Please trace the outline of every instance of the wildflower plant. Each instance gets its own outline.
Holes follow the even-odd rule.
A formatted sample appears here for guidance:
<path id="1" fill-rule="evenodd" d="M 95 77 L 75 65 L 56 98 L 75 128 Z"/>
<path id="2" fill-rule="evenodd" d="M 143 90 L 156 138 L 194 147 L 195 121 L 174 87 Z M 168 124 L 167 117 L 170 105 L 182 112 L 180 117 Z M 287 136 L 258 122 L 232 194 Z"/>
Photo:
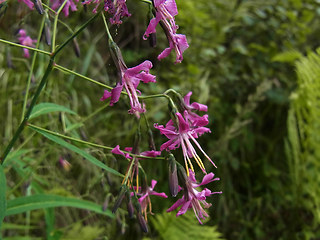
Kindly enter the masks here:
<path id="1" fill-rule="evenodd" d="M 201 224 L 201 220 L 208 216 L 204 209 L 210 207 L 209 196 L 222 193 L 218 191 L 212 191 L 207 188 L 201 189 L 206 184 L 220 180 L 206 169 L 204 160 L 217 167 L 200 144 L 200 137 L 211 132 L 207 126 L 209 122 L 209 116 L 200 112 L 207 112 L 207 106 L 198 102 L 189 103 L 192 92 L 186 89 L 187 94 L 184 98 L 177 91 L 170 89 L 162 93 L 150 95 L 139 89 L 140 82 L 145 83 L 145 90 L 151 84 L 157 85 L 156 80 L 160 81 L 154 73 L 152 61 L 146 59 L 136 66 L 128 67 L 121 49 L 113 38 L 109 28 L 112 24 L 119 28 L 129 20 L 131 15 L 124 0 L 89 1 L 65 0 L 52 0 L 47 2 L 23 0 L 17 4 L 26 4 L 28 11 L 37 11 L 37 13 L 26 17 L 36 17 L 41 20 L 37 38 L 23 28 L 19 30 L 15 40 L 7 40 L 1 37 L 0 44 L 7 47 L 17 47 L 23 49 L 25 58 L 32 57 L 22 107 L 22 114 L 20 123 L 8 144 L 1 149 L 0 186 L 0 223 L 6 217 L 19 213 L 36 209 L 59 206 L 73 206 L 86 209 L 112 217 L 117 214 L 117 209 L 121 207 L 123 201 L 127 201 L 128 215 L 133 218 L 134 212 L 143 232 L 148 232 L 148 214 L 152 214 L 152 199 L 158 196 L 169 202 L 170 199 L 165 192 L 159 192 L 156 185 L 159 180 L 156 175 L 150 175 L 143 166 L 159 161 L 168 166 L 168 192 L 179 199 L 167 211 L 173 211 L 181 206 L 176 216 L 182 215 L 191 208 Z M 6 168 L 12 166 L 14 160 L 9 157 L 16 153 L 18 144 L 26 129 L 31 130 L 56 143 L 80 155 L 94 165 L 106 172 L 122 178 L 117 181 L 120 188 L 116 187 L 112 192 L 118 192 L 114 198 L 112 211 L 107 207 L 102 210 L 98 201 L 94 203 L 74 198 L 45 194 L 40 188 L 22 199 L 29 203 L 28 207 L 20 206 L 18 198 L 14 199 L 6 189 L 6 180 L 5 176 Z M 134 137 L 132 147 L 125 148 L 121 142 L 114 146 L 101 145 L 72 136 L 35 125 L 33 121 L 41 115 L 47 114 L 57 111 L 73 114 L 75 113 L 66 107 L 52 103 L 38 103 L 39 98 L 48 82 L 49 76 L 53 75 L 53 70 L 75 76 L 101 87 L 101 91 L 97 93 L 97 99 L 108 102 L 112 109 L 118 108 L 118 102 L 123 100 L 129 102 L 130 108 L 128 117 L 135 119 L 137 129 Z M 59 54 L 67 49 L 69 45 L 73 43 L 77 57 L 81 54 L 76 40 L 85 29 L 90 27 L 99 21 L 104 24 L 105 35 L 108 41 L 110 52 L 106 54 L 111 56 L 118 72 L 118 78 L 111 79 L 112 87 L 59 64 Z M 160 25 L 169 42 L 169 46 L 158 57 L 159 61 L 168 56 L 173 49 L 176 54 L 175 63 L 181 63 L 183 59 L 183 53 L 189 46 L 186 36 L 177 32 L 178 26 L 175 22 L 175 17 L 178 13 L 177 5 L 174 0 L 143 0 L 140 4 L 149 4 L 153 14 L 144 33 L 140 37 L 144 39 L 153 36 L 156 32 L 156 25 Z M 168 109 L 164 109 L 171 118 L 165 126 L 158 123 L 149 124 L 148 110 L 153 108 L 148 99 L 158 98 L 168 101 Z M 114 155 L 117 162 L 125 163 L 126 169 L 112 167 L 80 148 L 74 145 L 76 143 L 103 149 Z M 71 18 L 74 11 L 83 11 L 84 6 L 91 9 L 88 20 L 79 27 L 72 27 L 65 23 L 64 19 Z M 47 65 L 46 69 L 34 92 L 31 88 L 31 82 L 40 54 L 46 56 L 45 60 Z M 66 172 L 71 172 L 73 168 L 72 164 L 60 155 L 59 163 Z M 63 42 L 57 42 L 58 32 L 62 28 L 67 28 L 70 33 Z M 154 140 L 154 135 L 158 131 L 170 140 Z M 87 120 L 111 108 L 104 106 L 101 110 L 89 115 Z M 40 44 L 43 33 L 48 45 Z M 162 145 L 158 149 L 155 143 L 161 141 Z M 203 174 L 203 179 L 200 184 L 196 179 L 200 179 Z M 20 207 L 19 211 L 13 210 L 16 206 Z M 203 172 L 196 175 L 197 169 Z M 182 157 L 179 153 L 177 149 L 181 149 Z"/>

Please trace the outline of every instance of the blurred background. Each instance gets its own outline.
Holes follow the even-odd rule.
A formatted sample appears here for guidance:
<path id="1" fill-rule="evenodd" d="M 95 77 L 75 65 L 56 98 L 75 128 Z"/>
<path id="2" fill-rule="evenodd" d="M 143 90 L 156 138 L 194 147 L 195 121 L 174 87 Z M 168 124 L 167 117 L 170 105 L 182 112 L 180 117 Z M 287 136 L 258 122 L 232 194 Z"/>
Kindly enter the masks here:
<path id="1" fill-rule="evenodd" d="M 222 180 L 209 184 L 209 189 L 224 192 L 207 199 L 213 206 L 207 210 L 210 216 L 203 226 L 199 225 L 192 211 L 178 218 L 164 211 L 177 199 L 151 198 L 154 215 L 148 217 L 150 230 L 148 234 L 142 234 L 136 219 L 128 219 L 125 203 L 113 219 L 83 210 L 71 208 L 59 208 L 6 217 L 3 229 L 4 236 L 8 239 L 239 239 L 320 239 L 320 161 L 320 103 L 320 58 L 318 49 L 320 36 L 320 0 L 196 0 L 176 0 L 179 12 L 176 18 L 180 33 L 186 35 L 190 46 L 184 53 L 184 59 L 181 64 L 174 64 L 174 54 L 159 62 L 156 57 L 168 44 L 162 29 L 157 27 L 157 46 L 153 48 L 141 38 L 148 24 L 148 5 L 138 0 L 127 0 L 128 9 L 132 16 L 124 21 L 119 27 L 111 26 L 111 33 L 121 49 L 128 67 L 133 67 L 148 59 L 153 62 L 152 74 L 157 75 L 157 83 L 140 84 L 139 88 L 143 94 L 158 94 L 172 87 L 183 95 L 193 91 L 192 101 L 208 105 L 211 133 L 202 136 L 198 141 L 219 168 L 215 169 L 209 163 L 205 163 L 208 172 L 212 171 Z M 16 145 L 21 150 L 14 160 L 20 164 L 10 166 L 6 172 L 9 199 L 38 192 L 43 192 L 86 199 L 111 208 L 119 191 L 121 179 L 107 173 L 83 160 L 80 156 L 26 129 Z M 104 89 L 65 72 L 54 70 L 39 101 L 56 103 L 72 109 L 78 115 L 71 115 L 66 113 L 45 115 L 33 120 L 33 124 L 77 138 L 112 147 L 118 144 L 123 148 L 132 145 L 137 127 L 136 119 L 127 113 L 129 100 L 124 97 L 113 107 L 99 101 Z M 14 48 L 0 43 L 0 150 L 4 149 L 19 124 L 31 59 L 24 59 L 21 48 Z M 111 86 L 116 85 L 117 71 L 109 54 L 108 43 L 102 19 L 98 18 L 77 37 L 77 44 L 73 43 L 55 59 L 58 64 Z M 22 3 L 9 0 L 6 12 L 1 9 L 0 26 L 0 38 L 17 42 L 17 31 L 23 27 L 32 38 L 36 38 L 41 16 L 35 11 L 31 11 Z M 168 165 L 162 161 L 141 160 L 150 182 L 152 178 L 158 181 L 155 191 L 168 193 Z M 145 99 L 147 111 L 146 117 L 150 124 L 156 123 L 165 124 L 170 117 L 166 99 Z M 76 144 L 79 148 L 85 148 L 93 155 L 121 173 L 125 172 L 127 162 L 107 151 Z M 77 12 L 71 12 L 68 18 L 62 16 L 61 20 L 73 30 L 90 18 L 92 7 L 85 8 L 79 4 Z M 31 84 L 31 95 L 44 73 L 49 58 L 39 54 Z M 59 23 L 57 42 L 61 43 L 71 33 L 64 24 Z M 61 156 L 72 164 L 68 172 L 59 166 L 58 160 Z M 166 139 L 153 129 L 157 149 Z M 148 143 L 147 136 L 142 134 L 141 151 L 147 150 Z M 173 155 L 182 163 L 182 153 L 177 150 Z M 50 50 L 43 39 L 39 48 Z M 80 48 L 80 57 L 76 56 L 74 48 Z M 142 124 L 142 132 L 147 129 Z"/>

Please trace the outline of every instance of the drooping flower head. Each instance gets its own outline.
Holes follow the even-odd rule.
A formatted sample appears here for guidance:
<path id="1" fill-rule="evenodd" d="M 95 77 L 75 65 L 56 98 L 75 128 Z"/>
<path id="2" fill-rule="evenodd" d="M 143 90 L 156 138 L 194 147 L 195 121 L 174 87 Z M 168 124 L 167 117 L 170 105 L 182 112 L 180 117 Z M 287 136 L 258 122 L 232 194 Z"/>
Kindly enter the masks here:
<path id="1" fill-rule="evenodd" d="M 76 4 L 77 2 L 78 4 L 79 0 L 68 0 L 64 7 L 62 11 L 67 18 L 69 15 L 69 10 L 73 11 L 77 11 L 78 10 Z M 55 10 L 57 9 L 63 4 L 64 0 L 51 0 L 52 6 L 51 4 L 51 8 Z"/>
<path id="2" fill-rule="evenodd" d="M 110 91 L 105 90 L 103 95 L 100 100 L 103 101 L 109 98 L 111 98 L 110 102 L 110 106 L 113 106 L 119 99 L 122 91 L 124 87 L 129 97 L 131 108 L 128 112 L 131 114 L 135 114 L 139 118 L 141 113 L 145 112 L 145 106 L 139 102 L 138 95 L 140 95 L 140 91 L 136 90 L 140 82 L 141 81 L 145 83 L 152 82 L 156 82 L 156 77 L 148 72 L 152 67 L 152 63 L 147 60 L 135 67 L 127 68 L 120 51 L 117 46 L 116 49 L 114 60 L 119 72 L 120 78 L 116 86 Z"/>
<path id="3" fill-rule="evenodd" d="M 206 188 L 201 191 L 196 190 L 199 187 L 205 185 L 211 182 L 220 180 L 219 178 L 215 178 L 213 173 L 206 174 L 203 178 L 201 184 L 197 183 L 194 173 L 190 168 L 189 172 L 189 176 L 186 180 L 183 188 L 184 192 L 183 196 L 174 203 L 166 212 L 170 212 L 176 209 L 181 206 L 179 210 L 176 215 L 177 217 L 183 214 L 185 214 L 188 209 L 193 209 L 194 212 L 200 224 L 202 224 L 201 219 L 205 219 L 208 215 L 203 208 L 208 208 L 212 205 L 206 202 L 206 198 L 214 194 L 220 194 L 223 192 L 213 192 Z"/>
<path id="4" fill-rule="evenodd" d="M 145 185 L 147 186 L 141 187 L 139 187 L 137 194 L 139 197 L 140 195 L 139 202 L 141 206 L 141 210 L 144 215 L 146 220 L 147 220 L 147 212 L 149 206 L 149 213 L 153 214 L 152 213 L 152 207 L 151 203 L 150 196 L 155 195 L 153 196 L 158 196 L 163 198 L 167 198 L 167 196 L 164 192 L 160 193 L 154 191 L 155 186 L 157 183 L 156 179 L 151 181 L 151 186 Z M 137 191 L 137 188 L 134 189 Z"/>
<path id="5" fill-rule="evenodd" d="M 116 24 L 118 25 L 122 23 L 122 20 L 120 20 L 124 17 L 130 17 L 131 15 L 128 11 L 126 4 L 126 0 L 85 0 L 85 1 L 81 3 L 84 5 L 92 4 L 90 3 L 96 4 L 96 5 L 93 10 L 93 13 L 97 13 L 97 9 L 102 1 L 104 2 L 104 10 L 113 16 L 110 18 L 111 25 L 112 24 Z"/>
<path id="6" fill-rule="evenodd" d="M 23 45 L 30 47 L 35 47 L 34 43 L 38 42 L 36 41 L 38 40 L 34 40 L 29 36 L 27 36 L 26 31 L 24 29 L 20 29 L 18 33 L 19 37 L 18 38 L 20 44 Z M 26 58 L 29 58 L 30 56 L 29 50 L 25 48 L 23 49 L 24 53 L 24 57 Z"/>
<path id="7" fill-rule="evenodd" d="M 198 148 L 207 159 L 216 167 L 216 166 L 210 158 L 204 151 L 199 144 L 196 139 L 204 133 L 211 132 L 210 129 L 202 126 L 191 125 L 182 115 L 181 113 L 176 113 L 178 124 L 177 128 L 172 120 L 167 123 L 165 127 L 162 125 L 155 124 L 154 127 L 161 131 L 159 132 L 165 136 L 170 140 L 161 145 L 160 149 L 161 151 L 165 149 L 168 151 L 173 150 L 181 146 L 184 158 L 186 169 L 189 169 L 188 163 L 193 172 L 194 171 L 193 166 L 190 159 L 193 158 L 199 166 L 204 173 L 206 172 L 204 165 L 201 159 L 198 155 L 194 147 L 194 144 Z M 186 115 L 186 111 L 183 113 Z"/>
<path id="8" fill-rule="evenodd" d="M 155 0 L 153 1 L 156 14 L 155 18 L 151 19 L 149 24 L 142 38 L 146 40 L 149 35 L 156 32 L 156 27 L 160 21 L 161 26 L 164 30 L 166 35 L 169 42 L 169 47 L 165 49 L 162 53 L 159 54 L 158 59 L 160 60 L 166 57 L 170 54 L 173 49 L 176 54 L 176 63 L 180 63 L 183 59 L 183 53 L 189 46 L 185 35 L 175 33 L 179 27 L 175 24 L 174 16 L 178 14 L 177 6 L 176 5 L 175 0 Z"/>

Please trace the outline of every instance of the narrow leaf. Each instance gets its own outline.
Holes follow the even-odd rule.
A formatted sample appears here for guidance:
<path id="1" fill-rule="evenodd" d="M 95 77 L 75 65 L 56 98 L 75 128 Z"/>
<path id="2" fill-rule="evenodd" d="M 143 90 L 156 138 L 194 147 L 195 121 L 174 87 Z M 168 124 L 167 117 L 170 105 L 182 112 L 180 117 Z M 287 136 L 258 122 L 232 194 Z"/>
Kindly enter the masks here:
<path id="1" fill-rule="evenodd" d="M 72 114 L 76 114 L 76 113 L 68 108 L 67 107 L 52 103 L 39 103 L 41 104 L 37 104 L 33 109 L 29 119 L 31 119 L 39 116 L 45 114 L 53 112 L 66 112 Z"/>
<path id="2" fill-rule="evenodd" d="M 77 153 L 95 165 L 115 175 L 123 177 L 123 175 L 117 171 L 107 166 L 103 163 L 88 153 L 81 149 L 65 141 L 59 137 L 55 136 L 51 134 L 35 128 L 34 129 L 31 125 L 30 128 L 31 128 L 44 136 L 54 142 L 72 151 Z"/>
<path id="3" fill-rule="evenodd" d="M 113 218 L 113 215 L 110 210 L 103 211 L 101 205 L 88 201 L 69 197 L 65 197 L 56 195 L 40 194 L 30 196 L 17 198 L 12 200 L 9 200 L 7 206 L 6 216 L 17 214 L 33 210 L 48 208 L 57 207 L 72 207 L 77 208 L 84 209 L 108 216 Z"/>

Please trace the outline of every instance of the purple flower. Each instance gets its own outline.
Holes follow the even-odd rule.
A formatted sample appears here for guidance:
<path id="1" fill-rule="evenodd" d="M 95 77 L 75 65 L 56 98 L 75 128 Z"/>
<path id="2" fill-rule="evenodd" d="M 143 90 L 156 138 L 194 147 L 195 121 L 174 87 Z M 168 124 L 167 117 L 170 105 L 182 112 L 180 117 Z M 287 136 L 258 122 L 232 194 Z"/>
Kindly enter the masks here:
<path id="1" fill-rule="evenodd" d="M 186 169 L 188 169 L 188 163 L 193 172 L 193 166 L 189 158 L 194 158 L 194 159 L 204 173 L 205 173 L 205 168 L 192 143 L 198 147 L 198 148 L 209 161 L 216 167 L 216 166 L 210 158 L 204 151 L 199 144 L 196 139 L 204 133 L 211 132 L 209 128 L 204 127 L 200 125 L 200 126 L 195 125 L 195 123 L 190 124 L 187 120 L 185 120 L 181 113 L 176 113 L 178 124 L 178 130 L 171 119 L 168 123 L 167 123 L 165 127 L 162 125 L 154 124 L 154 127 L 160 130 L 160 133 L 166 136 L 170 140 L 161 145 L 160 150 L 173 150 L 181 146 L 183 152 Z M 187 111 L 184 111 L 184 115 L 188 115 Z"/>
<path id="2" fill-rule="evenodd" d="M 126 0 L 104 0 L 104 10 L 113 16 L 110 20 L 111 24 L 118 24 L 118 25 L 122 23 L 121 18 L 126 17 L 130 17 L 131 15 L 128 11 L 126 4 Z M 90 3 L 96 4 L 95 8 L 93 9 L 93 13 L 97 13 L 97 9 L 102 1 L 103 0 L 85 0 L 85 1 L 81 3 L 84 5 L 92 4 Z"/>
<path id="3" fill-rule="evenodd" d="M 100 100 L 103 101 L 109 98 L 111 98 L 110 102 L 110 106 L 112 106 L 119 100 L 123 86 L 128 94 L 130 102 L 131 108 L 129 111 L 130 114 L 135 114 L 139 119 L 139 113 L 145 112 L 145 106 L 142 106 L 138 99 L 138 95 L 140 93 L 137 88 L 141 80 L 145 83 L 152 82 L 156 82 L 155 76 L 149 73 L 149 71 L 152 67 L 152 63 L 147 60 L 137 66 L 132 68 L 127 68 L 123 62 L 123 64 L 119 64 L 120 68 L 121 76 L 121 81 L 118 82 L 115 88 L 112 89 L 111 92 L 105 90 L 103 95 Z"/>
<path id="4" fill-rule="evenodd" d="M 31 47 L 35 47 L 34 43 L 38 41 L 36 40 L 34 40 L 29 37 L 31 36 L 27 36 L 26 31 L 24 29 L 20 29 L 18 33 L 21 36 L 18 39 L 21 45 L 23 45 Z M 24 57 L 26 58 L 29 58 L 30 57 L 29 50 L 25 48 L 23 49 L 24 53 Z"/>
<path id="5" fill-rule="evenodd" d="M 18 2 L 22 2 L 21 1 L 25 3 L 31 10 L 33 10 L 34 4 L 31 0 L 18 0 Z"/>
<path id="6" fill-rule="evenodd" d="M 144 187 L 146 188 L 139 188 L 140 192 L 139 192 L 136 194 L 140 196 L 139 201 L 139 202 L 141 206 L 142 213 L 144 213 L 146 219 L 147 209 L 149 205 L 149 212 L 152 213 L 150 196 L 153 195 L 158 196 L 163 198 L 167 198 L 167 196 L 164 192 L 160 193 L 154 191 L 154 188 L 157 183 L 157 181 L 156 180 L 152 180 L 151 183 L 151 187 L 149 186 Z M 134 186 L 135 190 L 137 189 Z"/>
<path id="7" fill-rule="evenodd" d="M 189 46 L 185 35 L 175 33 L 179 27 L 175 24 L 174 16 L 178 14 L 177 6 L 174 0 L 154 0 L 154 5 L 156 12 L 156 17 L 150 20 L 150 22 L 144 34 L 143 39 L 146 39 L 151 34 L 156 32 L 156 27 L 160 21 L 164 30 L 166 35 L 169 42 L 169 47 L 164 50 L 158 57 L 158 61 L 166 57 L 170 54 L 173 49 L 176 53 L 176 59 L 175 63 L 180 63 L 183 59 L 183 53 Z"/>
<path id="8" fill-rule="evenodd" d="M 75 2 L 79 2 L 79 0 L 68 0 L 64 7 L 62 11 L 63 11 L 64 14 L 67 18 L 69 15 L 69 9 L 71 9 L 71 11 L 77 11 L 77 7 Z M 64 0 L 51 0 L 52 4 L 51 8 L 55 10 L 57 9 L 63 4 Z"/>
<path id="9" fill-rule="evenodd" d="M 110 4 L 111 1 L 106 1 L 109 2 L 108 7 L 109 7 L 108 12 L 114 17 L 110 18 L 111 25 L 112 24 L 118 24 L 118 25 L 122 23 L 121 18 L 126 17 L 130 17 L 131 15 L 128 11 L 126 4 L 126 0 L 114 0 L 113 3 L 114 4 Z M 106 10 L 106 5 L 105 8 Z"/>
<path id="10" fill-rule="evenodd" d="M 184 98 L 182 103 L 182 107 L 184 111 L 184 116 L 189 123 L 193 126 L 205 126 L 209 123 L 208 119 L 208 115 L 199 116 L 199 115 L 192 111 L 195 111 L 193 110 L 203 111 L 207 112 L 208 107 L 206 105 L 195 102 L 190 104 L 190 98 L 192 94 L 191 90 Z"/>
<path id="11" fill-rule="evenodd" d="M 219 178 L 215 178 L 213 173 L 206 174 L 203 178 L 200 184 L 196 182 L 195 176 L 192 170 L 190 168 L 189 172 L 189 176 L 185 184 L 184 192 L 183 196 L 174 203 L 166 212 L 170 212 L 176 209 L 181 206 L 180 209 L 176 215 L 177 217 L 181 215 L 186 213 L 187 210 L 192 208 L 200 224 L 202 224 L 201 219 L 205 219 L 208 215 L 203 208 L 208 208 L 212 205 L 206 202 L 206 197 L 210 196 L 214 194 L 220 194 L 223 192 L 213 192 L 206 188 L 199 192 L 196 188 L 214 181 L 220 180 Z"/>

